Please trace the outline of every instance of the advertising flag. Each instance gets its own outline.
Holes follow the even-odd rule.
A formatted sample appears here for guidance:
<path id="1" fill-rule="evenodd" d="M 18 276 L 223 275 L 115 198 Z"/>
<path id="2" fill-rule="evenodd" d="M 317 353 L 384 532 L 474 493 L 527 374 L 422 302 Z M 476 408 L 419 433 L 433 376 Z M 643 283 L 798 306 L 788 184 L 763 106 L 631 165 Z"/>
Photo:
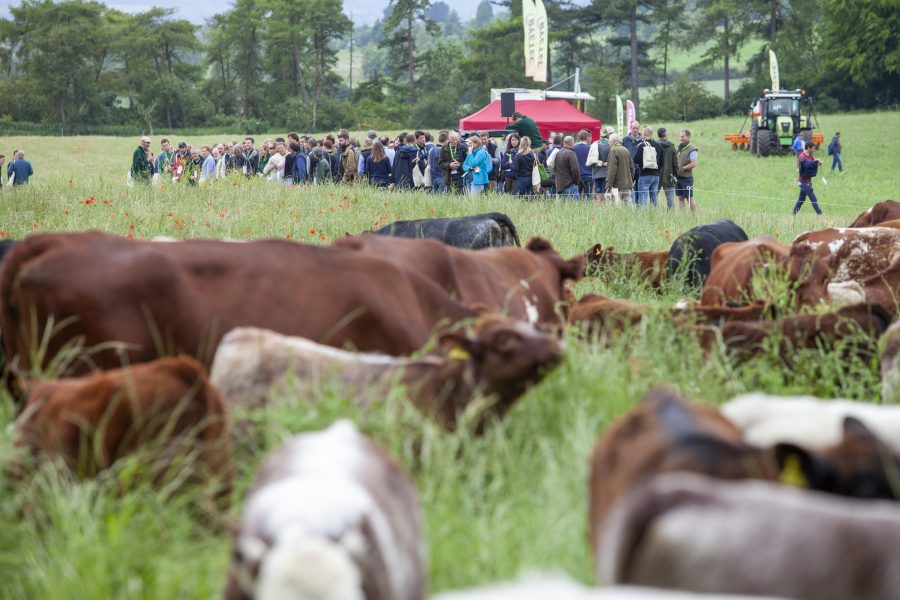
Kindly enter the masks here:
<path id="1" fill-rule="evenodd" d="M 775 53 L 771 50 L 769 50 L 770 68 L 770 74 L 772 82 L 772 91 L 777 91 L 781 89 L 780 84 L 779 71 L 777 59 Z"/>
<path id="2" fill-rule="evenodd" d="M 545 7 L 542 0 L 522 0 L 524 36 L 525 76 L 533 78 L 536 82 L 547 82 L 548 36 L 548 21 Z"/>
<path id="3" fill-rule="evenodd" d="M 630 131 L 631 124 L 637 119 L 634 103 L 629 99 L 626 104 L 626 130 Z"/>
<path id="4" fill-rule="evenodd" d="M 618 94 L 616 97 L 617 105 L 617 130 L 620 136 L 624 136 L 624 110 L 622 100 Z"/>

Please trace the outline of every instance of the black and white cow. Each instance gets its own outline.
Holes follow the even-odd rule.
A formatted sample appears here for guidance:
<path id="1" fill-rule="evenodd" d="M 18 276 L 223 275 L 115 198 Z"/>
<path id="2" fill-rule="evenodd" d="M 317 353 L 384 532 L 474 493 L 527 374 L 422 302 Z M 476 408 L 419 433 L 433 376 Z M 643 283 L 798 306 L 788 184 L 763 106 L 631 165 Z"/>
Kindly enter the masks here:
<path id="1" fill-rule="evenodd" d="M 489 213 L 458 217 L 400 221 L 396 221 L 374 232 L 381 235 L 409 238 L 430 238 L 439 240 L 448 245 L 469 249 L 479 249 L 491 247 L 514 246 L 520 247 L 521 245 L 515 225 L 507 215 L 500 213 Z"/>

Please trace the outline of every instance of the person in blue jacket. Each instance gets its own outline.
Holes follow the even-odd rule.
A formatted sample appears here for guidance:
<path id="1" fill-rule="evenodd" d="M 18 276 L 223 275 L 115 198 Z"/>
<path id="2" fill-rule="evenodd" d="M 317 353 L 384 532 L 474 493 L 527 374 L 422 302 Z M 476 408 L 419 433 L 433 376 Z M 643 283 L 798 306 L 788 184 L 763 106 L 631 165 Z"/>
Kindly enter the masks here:
<path id="1" fill-rule="evenodd" d="M 389 187 L 392 183 L 392 168 L 391 163 L 387 156 L 383 144 L 377 140 L 372 143 L 372 151 L 370 155 L 367 159 L 366 171 L 368 175 L 370 183 L 374 186 L 379 187 Z"/>
<path id="2" fill-rule="evenodd" d="M 419 157 L 419 150 L 416 145 L 416 139 L 414 133 L 408 133 L 405 138 L 405 143 L 395 150 L 392 175 L 394 185 L 399 189 L 413 189 L 413 177 L 412 170 L 414 166 L 417 166 Z"/>
<path id="3" fill-rule="evenodd" d="M 470 150 L 462 166 L 464 171 L 471 179 L 471 183 L 469 187 L 469 191 L 471 195 L 477 195 L 483 193 L 487 186 L 492 168 L 492 162 L 491 158 L 485 150 L 480 139 L 477 135 L 473 135 L 469 138 Z"/>
<path id="4" fill-rule="evenodd" d="M 807 197 L 809 198 L 814 210 L 819 215 L 823 214 L 817 202 L 818 201 L 813 189 L 812 179 L 817 175 L 818 166 L 822 164 L 822 161 L 815 158 L 812 153 L 814 146 L 814 142 L 807 142 L 803 151 L 798 157 L 797 163 L 799 176 L 798 181 L 800 192 L 798 199 L 793 210 L 794 216 L 798 213 Z"/>
<path id="5" fill-rule="evenodd" d="M 291 142 L 290 147 L 294 154 L 294 160 L 290 175 L 293 184 L 298 184 L 305 183 L 308 178 L 308 160 L 306 155 L 303 150 L 303 146 L 298 142 Z"/>
<path id="6" fill-rule="evenodd" d="M 7 166 L 7 179 L 14 175 L 13 186 L 17 187 L 28 183 L 29 178 L 33 175 L 33 168 L 29 161 L 25 160 L 25 152 L 19 149 L 14 155 L 14 160 Z"/>

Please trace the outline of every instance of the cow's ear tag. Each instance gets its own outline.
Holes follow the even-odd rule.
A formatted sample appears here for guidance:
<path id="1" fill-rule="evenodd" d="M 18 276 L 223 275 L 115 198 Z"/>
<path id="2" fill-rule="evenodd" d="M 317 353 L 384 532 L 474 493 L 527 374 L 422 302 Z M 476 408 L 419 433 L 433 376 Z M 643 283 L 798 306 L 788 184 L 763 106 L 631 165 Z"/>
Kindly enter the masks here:
<path id="1" fill-rule="evenodd" d="M 802 470 L 800 458 L 795 454 L 791 454 L 787 458 L 779 476 L 779 482 L 784 485 L 800 488 L 808 488 L 809 483 Z"/>
<path id="2" fill-rule="evenodd" d="M 448 356 L 452 359 L 459 361 L 468 361 L 472 356 L 464 349 L 461 346 L 457 345 L 449 350 Z"/>

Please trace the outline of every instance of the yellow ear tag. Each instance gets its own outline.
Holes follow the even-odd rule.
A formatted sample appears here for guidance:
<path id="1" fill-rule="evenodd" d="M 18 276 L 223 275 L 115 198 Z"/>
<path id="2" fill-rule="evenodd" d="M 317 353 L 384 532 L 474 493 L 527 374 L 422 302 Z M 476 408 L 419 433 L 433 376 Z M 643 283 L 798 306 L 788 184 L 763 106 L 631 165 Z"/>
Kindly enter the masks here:
<path id="1" fill-rule="evenodd" d="M 779 477 L 779 482 L 785 485 L 800 488 L 807 488 L 809 484 L 807 479 L 803 473 L 801 467 L 800 458 L 793 454 L 787 457 L 785 465 L 782 470 Z"/>
<path id="2" fill-rule="evenodd" d="M 471 355 L 464 349 L 460 346 L 455 346 L 449 351 L 448 355 L 451 359 L 459 361 L 466 361 L 470 359 Z"/>

